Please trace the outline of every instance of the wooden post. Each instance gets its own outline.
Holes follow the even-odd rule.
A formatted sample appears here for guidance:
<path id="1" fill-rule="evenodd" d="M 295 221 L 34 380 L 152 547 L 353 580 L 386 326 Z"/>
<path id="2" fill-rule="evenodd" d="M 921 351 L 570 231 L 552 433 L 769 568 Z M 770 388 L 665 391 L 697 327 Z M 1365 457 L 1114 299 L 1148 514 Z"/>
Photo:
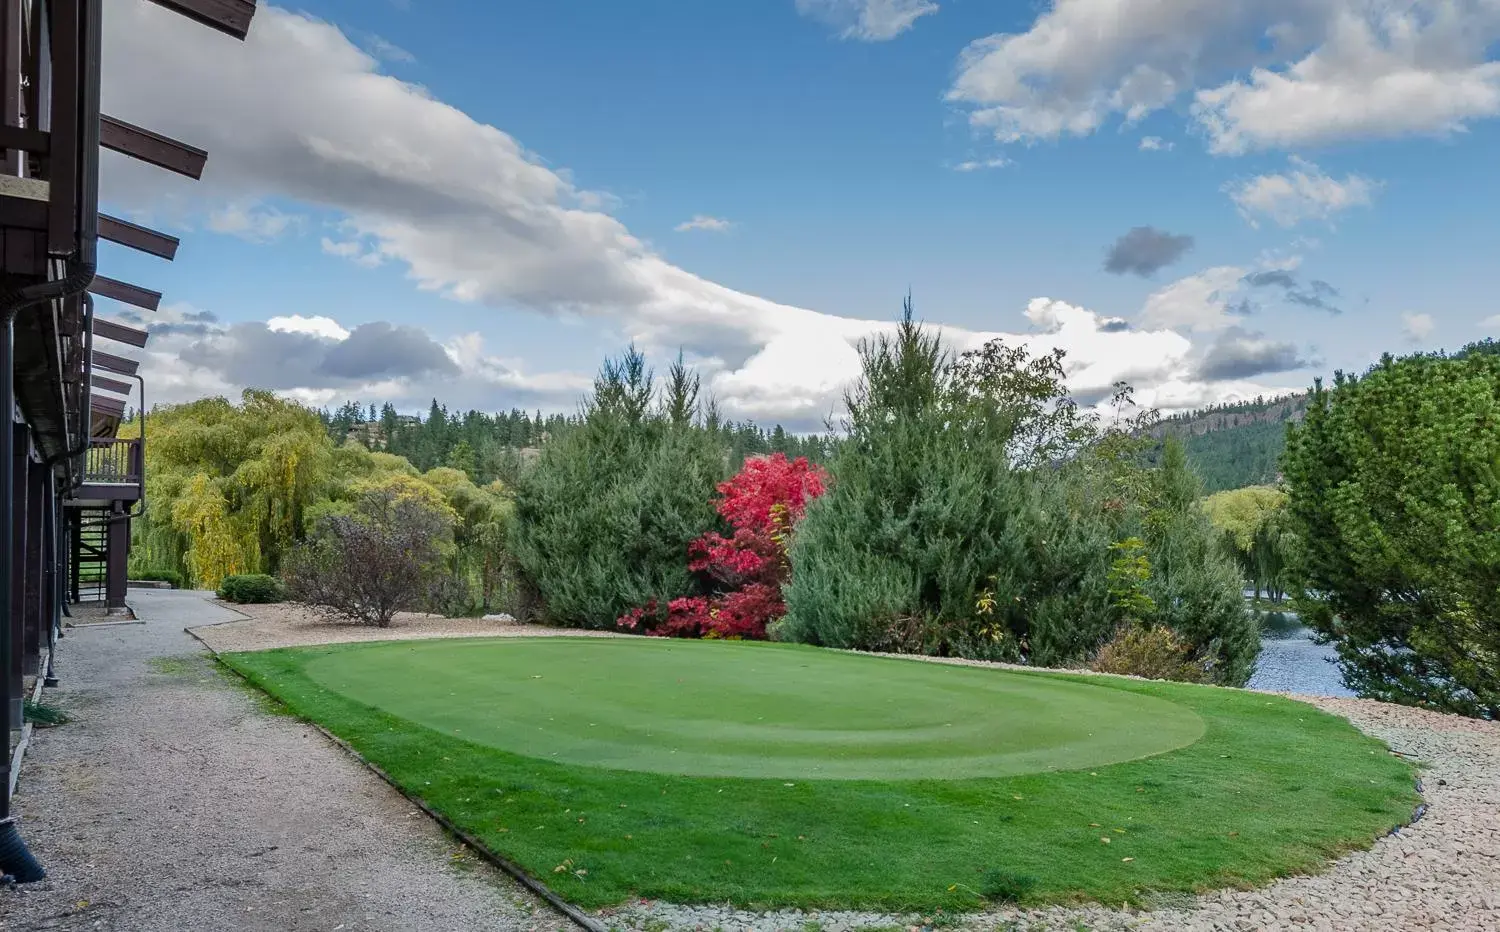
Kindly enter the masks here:
<path id="1" fill-rule="evenodd" d="M 22 650 L 24 675 L 37 675 L 40 671 L 40 660 L 43 629 L 45 537 L 46 481 L 47 469 L 39 462 L 27 459 L 27 504 L 24 512 L 26 527 L 26 546 L 24 560 L 26 571 Z"/>
<path id="2" fill-rule="evenodd" d="M 129 519 L 123 503 L 116 501 L 113 506 L 107 530 L 106 555 L 106 608 L 113 609 L 125 607 L 128 567 L 129 535 Z"/>
<path id="3" fill-rule="evenodd" d="M 77 508 L 67 508 L 65 513 L 68 537 L 69 562 L 68 567 L 68 596 L 71 603 L 76 605 L 80 600 L 80 587 L 79 574 L 81 566 L 81 510 Z"/>
<path id="4" fill-rule="evenodd" d="M 9 710 L 9 717 L 12 728 L 20 728 L 22 724 L 23 656 L 25 604 L 26 554 L 28 468 L 30 443 L 26 425 L 12 423 L 10 427 L 14 437 L 12 483 L 13 519 L 10 531 L 12 542 L 10 575 L 9 634 L 11 647 L 9 659 L 9 695 L 5 697 Z"/>

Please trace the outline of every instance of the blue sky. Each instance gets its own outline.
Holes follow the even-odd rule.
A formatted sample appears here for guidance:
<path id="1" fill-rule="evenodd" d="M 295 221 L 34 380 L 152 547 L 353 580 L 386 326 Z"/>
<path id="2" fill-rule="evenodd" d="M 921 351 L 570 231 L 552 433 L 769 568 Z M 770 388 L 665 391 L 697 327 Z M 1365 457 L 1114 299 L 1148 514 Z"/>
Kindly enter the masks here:
<path id="1" fill-rule="evenodd" d="M 960 350 L 996 337 L 1067 349 L 1081 397 L 1126 376 L 1149 402 L 1169 409 L 1303 385 L 1332 368 L 1361 369 L 1383 352 L 1456 346 L 1500 331 L 1493 291 L 1500 142 L 1500 10 L 1485 0 L 1061 0 L 1032 6 L 959 0 L 757 0 L 476 4 L 459 0 L 329 0 L 262 9 L 244 46 L 172 18 L 140 0 L 108 4 L 105 110 L 209 149 L 209 169 L 195 186 L 111 157 L 103 170 L 108 205 L 185 238 L 176 264 L 106 249 L 102 272 L 163 290 L 167 306 L 155 316 L 104 309 L 154 329 L 144 361 L 161 398 L 176 400 L 263 384 L 322 405 L 353 397 L 421 409 L 434 394 L 458 406 L 572 408 L 600 359 L 633 339 L 661 361 L 683 348 L 731 414 L 813 428 L 834 410 L 858 341 L 891 321 L 906 290 Z"/>

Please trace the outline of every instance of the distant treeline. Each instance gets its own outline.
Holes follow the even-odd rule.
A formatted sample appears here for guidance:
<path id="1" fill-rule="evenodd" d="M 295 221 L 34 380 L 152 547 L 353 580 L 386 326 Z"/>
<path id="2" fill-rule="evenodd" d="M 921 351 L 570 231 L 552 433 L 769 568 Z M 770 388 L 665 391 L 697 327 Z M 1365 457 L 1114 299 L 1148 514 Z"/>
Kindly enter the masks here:
<path id="1" fill-rule="evenodd" d="M 454 413 L 434 399 L 426 416 L 402 415 L 389 402 L 380 407 L 350 400 L 335 410 L 319 412 L 336 446 L 353 439 L 366 448 L 401 455 L 422 471 L 445 465 L 462 470 L 478 483 L 513 480 L 525 460 L 547 440 L 556 438 L 580 425 L 580 415 L 530 413 L 518 409 L 492 414 L 476 410 Z M 831 435 L 798 436 L 777 425 L 768 430 L 750 422 L 719 421 L 710 411 L 704 425 L 720 439 L 732 470 L 751 455 L 780 452 L 792 457 L 804 456 L 814 462 L 824 462 L 835 444 Z"/>

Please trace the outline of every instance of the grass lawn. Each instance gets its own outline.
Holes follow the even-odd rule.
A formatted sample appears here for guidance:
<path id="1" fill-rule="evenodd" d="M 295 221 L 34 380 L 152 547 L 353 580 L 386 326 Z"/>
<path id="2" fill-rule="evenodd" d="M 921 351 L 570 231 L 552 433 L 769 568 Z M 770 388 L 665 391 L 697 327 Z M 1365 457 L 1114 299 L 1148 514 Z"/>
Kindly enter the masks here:
<path id="1" fill-rule="evenodd" d="M 991 899 L 1131 901 L 1143 892 L 1255 883 L 1318 865 L 1408 819 L 1416 802 L 1411 768 L 1340 719 L 1283 698 L 1206 687 L 939 665 L 782 645 L 630 639 L 551 638 L 390 642 L 224 655 L 223 660 L 304 717 L 324 725 L 446 816 L 580 905 L 605 906 L 638 896 L 684 902 L 928 910 L 974 908 Z"/>

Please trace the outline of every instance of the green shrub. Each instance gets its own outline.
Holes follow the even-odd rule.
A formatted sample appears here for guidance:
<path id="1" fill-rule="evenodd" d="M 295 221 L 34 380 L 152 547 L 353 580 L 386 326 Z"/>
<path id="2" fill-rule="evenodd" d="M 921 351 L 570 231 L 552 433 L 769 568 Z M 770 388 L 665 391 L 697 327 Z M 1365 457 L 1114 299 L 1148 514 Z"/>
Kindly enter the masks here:
<path id="1" fill-rule="evenodd" d="M 310 537 L 289 554 L 284 570 L 291 597 L 323 613 L 365 625 L 389 628 L 397 611 L 428 610 L 451 598 L 443 590 L 463 582 L 453 575 L 450 564 L 456 515 L 437 490 L 413 477 L 397 475 L 385 482 L 364 487 L 347 512 L 328 512 L 319 518 Z"/>
<path id="2" fill-rule="evenodd" d="M 132 572 L 128 574 L 131 581 L 152 581 L 167 582 L 175 589 L 182 588 L 182 575 L 172 570 L 162 569 L 153 569 Z"/>
<path id="3" fill-rule="evenodd" d="M 539 596 L 543 621 L 568 627 L 613 628 L 619 617 L 635 607 L 699 593 L 700 587 L 687 568 L 687 544 L 720 525 L 713 504 L 714 489 L 727 472 L 722 450 L 712 435 L 693 423 L 698 385 L 678 361 L 660 404 L 655 404 L 655 384 L 642 356 L 632 348 L 620 359 L 607 361 L 597 380 L 582 425 L 544 447 L 538 463 L 518 482 L 510 547 L 527 586 Z"/>
<path id="4" fill-rule="evenodd" d="M 284 601 L 286 596 L 281 583 L 274 577 L 262 574 L 247 574 L 245 575 L 232 575 L 224 577 L 216 594 L 219 599 L 230 602 L 245 604 L 274 603 Z"/>
<path id="5" fill-rule="evenodd" d="M 1192 647 L 1166 626 L 1129 624 L 1122 627 L 1112 639 L 1101 648 L 1090 663 L 1090 669 L 1100 672 L 1136 676 L 1152 679 L 1199 683 L 1209 679 L 1209 673 L 1204 664 L 1194 658 Z"/>

